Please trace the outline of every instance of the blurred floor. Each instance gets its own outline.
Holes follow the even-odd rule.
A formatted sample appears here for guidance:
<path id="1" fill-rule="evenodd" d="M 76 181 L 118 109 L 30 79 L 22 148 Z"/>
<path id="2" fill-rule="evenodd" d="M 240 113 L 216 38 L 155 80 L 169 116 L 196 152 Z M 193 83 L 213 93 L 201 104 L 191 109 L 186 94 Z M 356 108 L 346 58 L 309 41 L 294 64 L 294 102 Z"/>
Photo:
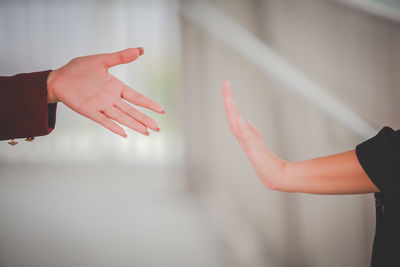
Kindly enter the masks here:
<path id="1" fill-rule="evenodd" d="M 111 167 L 67 165 L 29 165 L 22 168 L 19 164 L 9 164 L 1 166 L 0 195 L 0 266 L 43 267 L 100 266 L 189 266 L 223 266 L 222 257 L 219 253 L 215 236 L 191 195 L 184 191 L 183 174 L 179 168 L 153 168 L 149 166 L 122 166 L 115 165 Z"/>

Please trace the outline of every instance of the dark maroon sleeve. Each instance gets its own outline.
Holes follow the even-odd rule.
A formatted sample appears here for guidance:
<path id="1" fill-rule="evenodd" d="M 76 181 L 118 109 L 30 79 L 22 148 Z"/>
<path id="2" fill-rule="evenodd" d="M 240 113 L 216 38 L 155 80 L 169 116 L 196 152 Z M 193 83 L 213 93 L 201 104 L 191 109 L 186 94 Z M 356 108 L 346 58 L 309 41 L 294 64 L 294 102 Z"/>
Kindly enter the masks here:
<path id="1" fill-rule="evenodd" d="M 57 104 L 47 104 L 47 78 L 51 70 L 48 71 L 20 74 L 14 76 L 0 77 L 0 140 L 48 135 L 55 127 L 56 113 Z"/>

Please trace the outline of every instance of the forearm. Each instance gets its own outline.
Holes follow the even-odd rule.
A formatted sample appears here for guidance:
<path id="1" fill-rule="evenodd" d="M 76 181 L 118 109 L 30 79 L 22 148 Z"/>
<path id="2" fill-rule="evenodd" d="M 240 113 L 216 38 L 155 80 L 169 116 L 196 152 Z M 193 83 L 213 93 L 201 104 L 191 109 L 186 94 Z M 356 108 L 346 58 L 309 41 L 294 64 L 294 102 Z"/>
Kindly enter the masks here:
<path id="1" fill-rule="evenodd" d="M 223 88 L 224 104 L 227 116 L 229 127 L 246 153 L 248 158 L 260 179 L 264 185 L 271 189 L 286 192 L 297 192 L 317 194 L 353 194 L 379 192 L 378 189 L 367 175 L 361 166 L 354 150 L 334 155 L 298 162 L 287 162 L 278 158 L 266 147 L 258 130 L 248 122 L 245 123 L 238 113 L 230 86 L 229 81 L 224 81 Z"/>
<path id="2" fill-rule="evenodd" d="M 286 163 L 283 169 L 278 190 L 286 192 L 298 192 L 316 194 L 356 194 L 378 192 L 380 191 L 372 182 L 362 168 L 357 158 L 355 151 L 353 150 L 347 152 L 319 158 L 297 162 L 290 162 Z"/>

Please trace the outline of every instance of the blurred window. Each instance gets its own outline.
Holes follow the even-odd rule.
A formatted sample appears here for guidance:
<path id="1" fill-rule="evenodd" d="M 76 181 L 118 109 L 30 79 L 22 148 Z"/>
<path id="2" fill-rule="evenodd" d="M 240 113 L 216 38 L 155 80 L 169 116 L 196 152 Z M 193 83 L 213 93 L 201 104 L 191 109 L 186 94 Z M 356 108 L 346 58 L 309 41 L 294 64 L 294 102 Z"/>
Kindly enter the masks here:
<path id="1" fill-rule="evenodd" d="M 162 130 L 161 133 L 153 133 L 149 138 L 127 129 L 128 139 L 122 138 L 70 110 L 62 104 L 58 105 L 56 128 L 49 136 L 37 138 L 33 143 L 20 142 L 17 146 L 11 147 L 5 142 L 1 142 L 0 162 L 62 162 L 69 161 L 73 162 L 111 160 L 122 162 L 144 162 L 162 164 L 180 161 L 183 152 L 178 115 L 179 106 L 180 30 L 177 1 L 170 0 L 166 1 L 7 1 L 0 3 L 0 41 L 2 48 L 0 52 L 0 75 L 13 75 L 19 73 L 59 68 L 74 57 L 120 50 L 129 47 L 143 46 L 146 54 L 135 62 L 113 68 L 110 72 L 133 88 L 161 103 L 168 113 L 162 116 L 147 110 L 143 111 L 158 121 Z"/>

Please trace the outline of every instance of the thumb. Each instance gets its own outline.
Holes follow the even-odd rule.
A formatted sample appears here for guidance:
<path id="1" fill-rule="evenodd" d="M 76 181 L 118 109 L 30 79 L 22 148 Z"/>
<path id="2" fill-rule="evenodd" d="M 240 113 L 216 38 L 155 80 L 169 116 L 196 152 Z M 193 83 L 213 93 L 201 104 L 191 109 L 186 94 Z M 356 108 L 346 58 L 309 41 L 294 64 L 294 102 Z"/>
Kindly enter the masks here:
<path id="1" fill-rule="evenodd" d="M 101 59 L 104 64 L 109 68 L 120 64 L 125 64 L 131 62 L 135 60 L 141 55 L 145 52 L 144 51 L 142 47 L 138 47 L 140 48 L 129 48 L 121 51 L 110 53 L 100 54 Z"/>
<path id="2" fill-rule="evenodd" d="M 262 138 L 261 133 L 248 121 L 246 121 L 247 125 L 249 128 L 257 137 Z"/>

